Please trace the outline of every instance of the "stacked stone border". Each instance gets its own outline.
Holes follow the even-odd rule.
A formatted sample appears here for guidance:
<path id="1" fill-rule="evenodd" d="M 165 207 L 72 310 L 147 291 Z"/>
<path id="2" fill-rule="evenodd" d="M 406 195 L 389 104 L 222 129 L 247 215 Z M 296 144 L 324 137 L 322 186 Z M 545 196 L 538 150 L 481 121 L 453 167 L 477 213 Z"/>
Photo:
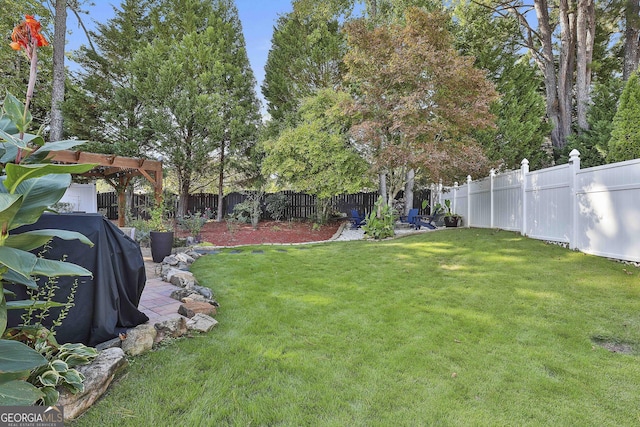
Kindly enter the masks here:
<path id="1" fill-rule="evenodd" d="M 171 297 L 182 302 L 178 310 L 179 316 L 151 324 L 146 323 L 130 329 L 119 337 L 98 345 L 99 355 L 92 363 L 76 368 L 85 376 L 84 391 L 76 394 L 60 389 L 59 405 L 63 405 L 65 421 L 73 420 L 88 410 L 107 390 L 113 380 L 125 371 L 129 363 L 127 357 L 134 357 L 150 351 L 163 340 L 190 336 L 191 333 L 207 333 L 219 323 L 213 318 L 217 313 L 218 303 L 214 300 L 212 291 L 208 288 L 200 286 L 189 269 L 192 263 L 202 255 L 192 250 L 186 250 L 165 258 L 159 267 L 162 280 L 180 288 L 172 293 Z"/>

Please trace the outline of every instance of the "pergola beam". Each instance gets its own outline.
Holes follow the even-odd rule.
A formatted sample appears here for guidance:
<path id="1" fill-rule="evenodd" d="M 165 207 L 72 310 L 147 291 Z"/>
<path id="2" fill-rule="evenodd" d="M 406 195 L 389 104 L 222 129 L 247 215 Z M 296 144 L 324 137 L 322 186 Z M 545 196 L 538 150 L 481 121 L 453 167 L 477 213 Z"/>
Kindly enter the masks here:
<path id="1" fill-rule="evenodd" d="M 162 196 L 162 162 L 147 159 L 123 157 L 114 155 L 65 150 L 50 152 L 48 158 L 53 162 L 71 164 L 96 164 L 96 168 L 86 173 L 79 175 L 103 178 L 115 188 L 118 194 L 119 205 L 118 212 L 118 223 L 121 227 L 125 225 L 124 204 L 124 192 L 133 176 L 142 176 L 153 185 L 156 203 L 160 201 Z M 116 177 L 117 181 L 112 179 Z"/>

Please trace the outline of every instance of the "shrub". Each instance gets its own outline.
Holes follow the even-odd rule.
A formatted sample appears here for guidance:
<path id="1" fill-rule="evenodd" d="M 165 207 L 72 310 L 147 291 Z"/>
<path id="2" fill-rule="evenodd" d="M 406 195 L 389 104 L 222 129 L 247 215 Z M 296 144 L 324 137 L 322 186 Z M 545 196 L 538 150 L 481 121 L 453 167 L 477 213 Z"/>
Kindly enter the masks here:
<path id="1" fill-rule="evenodd" d="M 266 204 L 266 210 L 274 220 L 279 221 L 284 217 L 285 210 L 290 204 L 286 195 L 282 193 L 277 193 L 268 195 L 265 200 Z"/>
<path id="2" fill-rule="evenodd" d="M 374 207 L 374 209 L 366 219 L 366 221 L 362 228 L 367 236 L 376 239 L 382 239 L 394 236 L 394 229 L 396 218 L 396 214 L 393 208 L 384 202 L 383 198 L 380 196 Z"/>
<path id="3" fill-rule="evenodd" d="M 196 212 L 196 213 L 182 217 L 179 217 L 177 220 L 178 226 L 184 230 L 189 232 L 190 235 L 198 241 L 202 228 L 207 221 L 207 217 L 203 216 L 200 212 Z"/>

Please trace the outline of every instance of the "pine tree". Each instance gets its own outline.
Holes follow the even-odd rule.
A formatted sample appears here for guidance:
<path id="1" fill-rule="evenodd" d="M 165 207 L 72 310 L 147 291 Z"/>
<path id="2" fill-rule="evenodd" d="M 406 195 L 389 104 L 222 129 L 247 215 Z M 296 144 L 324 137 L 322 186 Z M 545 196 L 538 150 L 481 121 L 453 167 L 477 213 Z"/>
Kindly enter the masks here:
<path id="1" fill-rule="evenodd" d="M 614 118 L 609 145 L 609 151 L 607 157 L 607 162 L 616 162 L 640 158 L 640 84 L 638 73 L 634 72 L 627 82 L 620 98 L 620 103 Z"/>
<path id="2" fill-rule="evenodd" d="M 265 67 L 265 79 L 261 90 L 267 102 L 267 110 L 272 120 L 280 124 L 284 123 L 287 118 L 298 110 L 302 99 L 312 95 L 322 88 L 333 88 L 340 82 L 342 70 L 342 58 L 345 52 L 344 37 L 340 31 L 337 20 L 319 21 L 312 18 L 302 18 L 293 13 L 279 17 L 272 39 L 272 45 Z"/>
<path id="3" fill-rule="evenodd" d="M 254 144 L 260 120 L 258 102 L 254 91 L 255 81 L 249 64 L 240 22 L 233 1 L 221 0 L 213 2 L 186 0 L 162 1 L 157 11 L 157 19 L 152 18 L 154 32 L 157 36 L 152 43 L 137 52 L 131 65 L 135 78 L 135 94 L 141 98 L 145 127 L 155 142 L 154 149 L 163 154 L 177 176 L 179 191 L 179 214 L 186 214 L 186 203 L 194 178 L 211 173 L 213 157 L 217 160 L 218 192 L 223 196 L 225 175 L 238 156 L 244 157 Z M 218 219 L 221 219 L 222 209 L 218 209 Z"/>

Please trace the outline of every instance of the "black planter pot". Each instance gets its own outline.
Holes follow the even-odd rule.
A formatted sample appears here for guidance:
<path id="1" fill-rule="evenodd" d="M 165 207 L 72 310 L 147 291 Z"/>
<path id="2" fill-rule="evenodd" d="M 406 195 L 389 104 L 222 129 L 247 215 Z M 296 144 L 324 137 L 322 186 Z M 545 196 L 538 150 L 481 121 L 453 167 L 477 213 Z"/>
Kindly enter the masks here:
<path id="1" fill-rule="evenodd" d="M 445 216 L 444 219 L 444 223 L 446 227 L 458 227 L 461 218 L 456 216 Z"/>
<path id="2" fill-rule="evenodd" d="M 174 234 L 172 231 L 164 232 L 150 231 L 150 243 L 151 251 L 153 262 L 158 263 L 162 262 L 165 257 L 171 254 L 172 249 L 174 240 Z"/>

